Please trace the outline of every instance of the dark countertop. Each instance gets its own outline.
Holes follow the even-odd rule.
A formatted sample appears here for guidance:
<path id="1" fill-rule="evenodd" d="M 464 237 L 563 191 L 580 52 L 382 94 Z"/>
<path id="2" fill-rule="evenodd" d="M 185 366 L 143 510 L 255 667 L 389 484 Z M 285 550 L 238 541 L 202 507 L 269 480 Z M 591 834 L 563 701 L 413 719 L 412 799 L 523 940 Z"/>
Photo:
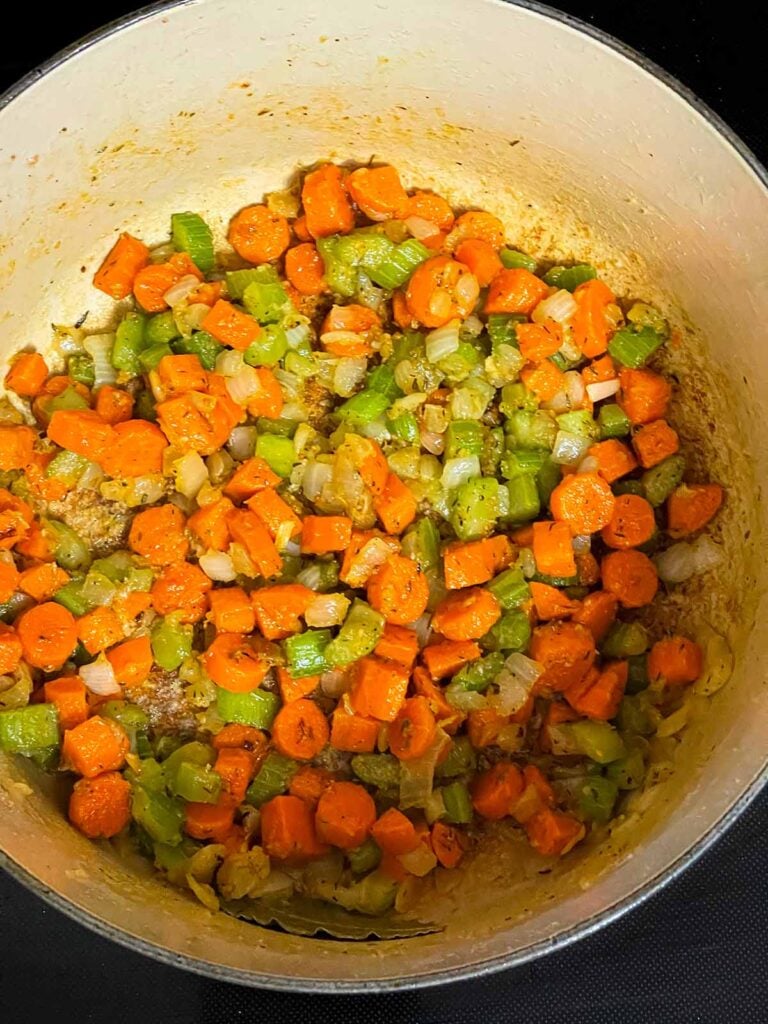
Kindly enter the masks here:
<path id="1" fill-rule="evenodd" d="M 415 993 L 355 997 L 306 997 L 244 989 L 210 981 L 147 960 L 92 934 L 43 903 L 6 876 L 0 876 L 0 976 L 4 1019 L 11 1024 L 32 1024 L 52 1018 L 63 1022 L 146 1022 L 210 1024 L 256 1020 L 264 1023 L 331 1018 L 338 1024 L 420 1022 L 427 1024 L 468 1024 L 479 1020 L 574 1024 L 696 1022 L 760 1024 L 768 1019 L 768 969 L 764 955 L 768 921 L 768 861 L 764 855 L 768 836 L 768 793 L 764 793 L 721 841 L 682 876 L 640 908 L 590 938 L 533 964 L 484 979 Z M 703 2 L 576 0 L 555 5 L 615 35 L 646 54 L 694 90 L 732 126 L 765 162 L 768 150 L 762 93 L 753 91 L 752 78 L 764 62 L 763 34 L 751 19 Z M 0 62 L 0 88 L 6 87 L 59 48 L 137 5 L 109 0 L 96 9 L 66 5 L 41 11 L 33 31 L 8 33 Z"/>

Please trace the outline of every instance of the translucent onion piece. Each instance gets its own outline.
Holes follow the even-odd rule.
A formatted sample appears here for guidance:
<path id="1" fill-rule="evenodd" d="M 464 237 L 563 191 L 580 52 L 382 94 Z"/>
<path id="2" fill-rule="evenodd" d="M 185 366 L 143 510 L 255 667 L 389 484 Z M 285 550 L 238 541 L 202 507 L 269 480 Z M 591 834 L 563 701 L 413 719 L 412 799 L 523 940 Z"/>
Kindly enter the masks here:
<path id="1" fill-rule="evenodd" d="M 587 534 L 588 535 L 578 535 L 573 538 L 572 543 L 572 547 L 575 554 L 585 554 L 591 551 L 591 535 Z"/>
<path id="2" fill-rule="evenodd" d="M 598 473 L 599 469 L 599 462 L 597 458 L 588 455 L 579 462 L 577 469 L 577 473 Z"/>
<path id="3" fill-rule="evenodd" d="M 654 557 L 659 577 L 666 583 L 681 583 L 695 575 L 711 570 L 722 562 L 723 554 L 722 549 L 706 536 L 702 536 L 691 542 L 678 542 Z"/>
<path id="4" fill-rule="evenodd" d="M 481 476 L 481 469 L 479 456 L 467 456 L 449 459 L 445 462 L 441 478 L 442 486 L 448 491 L 473 478 Z"/>
<path id="5" fill-rule="evenodd" d="M 416 216 L 410 216 L 404 222 L 406 227 L 412 236 L 420 240 L 433 237 L 441 232 L 439 227 L 424 218 Z"/>
<path id="6" fill-rule="evenodd" d="M 618 378 L 611 380 L 603 381 L 587 385 L 586 391 L 589 398 L 592 402 L 599 402 L 617 393 L 619 389 L 619 383 Z"/>
<path id="7" fill-rule="evenodd" d="M 251 457 L 255 450 L 257 435 L 257 428 L 253 426 L 236 426 L 232 430 L 228 439 L 226 447 L 233 459 L 237 461 L 243 461 Z"/>
<path id="8" fill-rule="evenodd" d="M 444 438 L 443 434 L 422 430 L 420 436 L 421 445 L 429 452 L 435 455 L 442 454 L 444 447 Z"/>
<path id="9" fill-rule="evenodd" d="M 211 580 L 219 582 L 230 582 L 234 580 L 237 574 L 232 558 L 229 553 L 210 550 L 200 557 L 199 562 L 200 568 Z"/>
<path id="10" fill-rule="evenodd" d="M 586 395 L 586 391 L 582 376 L 579 372 L 573 371 L 569 371 L 565 373 L 566 393 L 568 400 L 571 409 L 579 409 L 583 407 Z"/>
<path id="11" fill-rule="evenodd" d="M 438 759 L 446 744 L 451 741 L 439 726 L 436 736 L 429 748 L 421 757 L 401 762 L 400 799 L 400 807 L 404 809 L 411 807 L 423 807 L 431 796 L 434 779 L 434 772 Z"/>
<path id="12" fill-rule="evenodd" d="M 320 688 L 324 695 L 334 698 L 339 698 L 347 691 L 350 685 L 350 674 L 342 670 L 339 669 L 327 671 L 320 676 Z"/>
<path id="13" fill-rule="evenodd" d="M 285 331 L 287 343 L 289 348 L 294 350 L 303 346 L 309 339 L 312 333 L 308 323 L 299 323 Z"/>
<path id="14" fill-rule="evenodd" d="M 99 488 L 100 493 L 105 499 L 120 502 L 132 508 L 156 503 L 165 493 L 165 479 L 159 475 L 149 475 L 125 480 L 109 480 L 102 483 Z"/>
<path id="15" fill-rule="evenodd" d="M 232 400 L 241 405 L 246 405 L 251 398 L 260 391 L 262 386 L 257 370 L 249 365 L 243 365 L 239 371 L 226 379 L 226 388 Z"/>
<path id="16" fill-rule="evenodd" d="M 590 439 L 576 433 L 558 430 L 551 456 L 553 462 L 562 465 L 577 465 L 586 454 L 592 443 Z"/>
<path id="17" fill-rule="evenodd" d="M 536 575 L 537 570 L 535 560 L 531 548 L 521 548 L 518 554 L 517 562 L 524 576 L 529 579 Z"/>
<path id="18" fill-rule="evenodd" d="M 455 319 L 427 334 L 425 342 L 425 352 L 429 362 L 436 363 L 457 351 L 459 347 L 459 336 L 460 320 Z"/>
<path id="19" fill-rule="evenodd" d="M 121 686 L 117 681 L 111 663 L 101 654 L 98 659 L 90 664 L 82 665 L 79 669 L 79 674 L 87 689 L 91 692 L 100 696 L 107 696 L 121 693 Z"/>
<path id="20" fill-rule="evenodd" d="M 462 334 L 472 337 L 479 337 L 484 328 L 484 325 L 480 318 L 471 313 L 464 321 L 461 328 Z"/>
<path id="21" fill-rule="evenodd" d="M 175 463 L 175 485 L 177 490 L 188 499 L 194 498 L 204 483 L 209 479 L 207 466 L 199 454 L 195 453 L 188 453 Z"/>
<path id="22" fill-rule="evenodd" d="M 573 295 L 565 289 L 561 289 L 539 303 L 533 311 L 531 318 L 535 323 L 544 323 L 548 318 L 562 325 L 566 324 L 571 320 L 578 307 Z"/>
<path id="23" fill-rule="evenodd" d="M 351 601 L 342 594 L 321 594 L 314 598 L 307 608 L 304 616 L 307 627 L 316 628 L 330 627 L 341 624 L 344 620 Z"/>
<path id="24" fill-rule="evenodd" d="M 337 363 L 333 380 L 333 391 L 341 397 L 351 397 L 365 378 L 367 367 L 367 359 L 363 357 L 341 357 Z"/>
<path id="25" fill-rule="evenodd" d="M 448 413 L 445 407 L 440 405 L 427 403 L 424 407 L 423 412 L 423 420 L 424 428 L 427 432 L 441 434 L 446 431 L 449 421 Z"/>
<path id="26" fill-rule="evenodd" d="M 216 359 L 215 368 L 216 372 L 226 377 L 236 376 L 245 364 L 242 355 L 239 351 L 232 349 L 228 349 L 218 355 Z"/>
<path id="27" fill-rule="evenodd" d="M 400 855 L 399 860 L 403 867 L 411 874 L 417 877 L 424 877 L 432 871 L 437 864 L 437 858 L 430 848 L 425 843 L 420 843 L 415 849 L 408 853 Z"/>
<path id="28" fill-rule="evenodd" d="M 333 469 L 332 465 L 328 463 L 310 462 L 306 467 L 302 481 L 302 489 L 305 496 L 309 501 L 316 501 L 320 496 L 325 486 L 329 484 L 333 475 Z"/>
<path id="29" fill-rule="evenodd" d="M 449 704 L 457 710 L 467 713 L 471 711 L 487 709 L 489 705 L 488 698 L 479 692 L 458 690 L 454 692 L 446 690 L 446 699 Z"/>
<path id="30" fill-rule="evenodd" d="M 106 384 L 114 384 L 117 378 L 117 372 L 111 363 L 111 358 L 115 337 L 112 333 L 87 336 L 83 342 L 83 347 L 93 360 L 95 378 L 93 388 L 97 389 Z"/>
<path id="31" fill-rule="evenodd" d="M 708 696 L 718 691 L 731 677 L 734 667 L 734 655 L 726 639 L 705 623 L 702 627 L 697 630 L 697 638 L 703 649 L 703 673 L 693 686 L 693 692 L 697 695 Z"/>
<path id="32" fill-rule="evenodd" d="M 185 301 L 190 294 L 198 287 L 200 283 L 197 277 L 191 274 L 183 277 L 170 288 L 162 297 L 170 307 L 176 306 Z"/>

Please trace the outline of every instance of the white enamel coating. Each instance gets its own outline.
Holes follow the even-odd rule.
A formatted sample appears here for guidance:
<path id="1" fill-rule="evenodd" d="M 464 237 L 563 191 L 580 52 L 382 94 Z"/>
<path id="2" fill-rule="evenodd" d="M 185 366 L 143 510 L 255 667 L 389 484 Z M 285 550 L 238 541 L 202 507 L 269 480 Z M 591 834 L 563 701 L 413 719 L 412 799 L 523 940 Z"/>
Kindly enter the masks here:
<path id="1" fill-rule="evenodd" d="M 444 934 L 374 946 L 296 939 L 216 916 L 73 833 L 50 801 L 28 791 L 19 766 L 6 763 L 0 778 L 0 845 L 11 869 L 63 907 L 108 934 L 185 966 L 242 981 L 280 987 L 363 988 L 424 984 L 517 962 L 584 933 L 630 904 L 692 855 L 755 789 L 766 761 L 766 615 L 758 606 L 766 573 L 758 482 L 766 479 L 765 423 L 768 367 L 763 335 L 768 318 L 768 193 L 757 172 L 711 121 L 659 78 L 610 45 L 545 12 L 487 0 L 391 0 L 387 3 L 203 0 L 153 12 L 91 43 L 23 90 L 0 111 L 0 350 L 4 358 L 23 345 L 48 346 L 50 322 L 69 323 L 90 309 L 89 324 L 105 322 L 110 308 L 89 285 L 91 274 L 121 228 L 156 243 L 166 236 L 171 212 L 192 207 L 207 216 L 221 233 L 232 210 L 283 184 L 298 166 L 323 158 L 392 161 L 410 184 L 433 186 L 457 202 L 502 211 L 512 241 L 544 258 L 592 258 L 619 293 L 657 299 L 683 332 L 678 366 L 691 371 L 692 388 L 679 420 L 694 460 L 733 487 L 719 536 L 728 545 L 728 569 L 706 601 L 707 616 L 737 649 L 737 672 L 681 747 L 677 772 L 640 803 L 634 826 L 555 872 L 553 881 L 516 875 L 514 867 L 481 860 L 482 878 L 468 876 Z"/>

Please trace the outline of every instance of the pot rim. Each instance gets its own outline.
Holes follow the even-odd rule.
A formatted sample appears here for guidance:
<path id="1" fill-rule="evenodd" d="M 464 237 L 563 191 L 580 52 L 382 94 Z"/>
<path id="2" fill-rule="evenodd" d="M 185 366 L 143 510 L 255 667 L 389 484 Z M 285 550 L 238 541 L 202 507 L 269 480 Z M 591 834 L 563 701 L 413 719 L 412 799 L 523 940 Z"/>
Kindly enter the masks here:
<path id="1" fill-rule="evenodd" d="M 517 967 L 552 952 L 560 950 L 610 924 L 663 889 L 708 850 L 737 819 L 768 782 L 767 762 L 736 800 L 712 827 L 671 863 L 624 898 L 553 938 L 537 941 L 513 953 L 503 954 L 482 962 L 411 977 L 374 980 L 327 980 L 270 975 L 220 965 L 169 950 L 139 936 L 132 935 L 79 907 L 52 890 L 0 849 L 0 866 L 20 884 L 74 921 L 130 950 L 208 978 L 258 988 L 299 993 L 358 994 L 403 991 L 485 977 L 503 970 Z M 695 93 L 657 63 L 609 33 L 578 18 L 536 0 L 482 0 L 496 4 L 519 7 L 566 26 L 597 41 L 662 82 L 702 117 L 750 168 L 768 192 L 768 170 L 736 132 Z M 110 22 L 55 53 L 16 82 L 0 95 L 0 112 L 49 73 L 109 37 L 162 12 L 189 5 L 197 0 L 160 0 Z"/>

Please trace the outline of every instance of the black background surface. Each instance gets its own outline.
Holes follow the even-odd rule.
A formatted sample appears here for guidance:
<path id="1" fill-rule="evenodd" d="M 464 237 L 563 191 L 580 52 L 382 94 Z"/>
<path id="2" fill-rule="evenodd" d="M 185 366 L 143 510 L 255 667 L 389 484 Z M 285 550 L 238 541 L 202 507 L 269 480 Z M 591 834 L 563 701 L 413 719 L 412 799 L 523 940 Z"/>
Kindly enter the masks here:
<path id="1" fill-rule="evenodd" d="M 764 951 L 768 929 L 768 793 L 764 793 L 726 836 L 689 871 L 640 908 L 594 936 L 531 965 L 480 980 L 413 993 L 352 997 L 310 997 L 249 990 L 210 981 L 156 963 L 99 938 L 45 905 L 5 875 L 0 876 L 0 1018 L 10 1024 L 36 1024 L 41 1021 L 226 1024 L 231 1021 L 287 1022 L 331 1020 L 338 1024 L 398 1024 L 469 1024 L 512 1020 L 542 1024 L 594 1024 L 700 1022 L 751 1024 L 768 1020 L 768 968 Z M 764 33 L 743 2 L 729 5 L 662 0 L 589 2 L 577 0 L 556 6 L 623 39 L 675 75 L 724 117 L 764 162 L 768 162 L 768 145 L 762 88 L 755 90 L 751 82 L 765 65 Z M 86 11 L 68 3 L 40 9 L 28 31 L 6 31 L 0 57 L 0 90 L 78 37 L 135 8 L 135 4 L 109 1 Z"/>

